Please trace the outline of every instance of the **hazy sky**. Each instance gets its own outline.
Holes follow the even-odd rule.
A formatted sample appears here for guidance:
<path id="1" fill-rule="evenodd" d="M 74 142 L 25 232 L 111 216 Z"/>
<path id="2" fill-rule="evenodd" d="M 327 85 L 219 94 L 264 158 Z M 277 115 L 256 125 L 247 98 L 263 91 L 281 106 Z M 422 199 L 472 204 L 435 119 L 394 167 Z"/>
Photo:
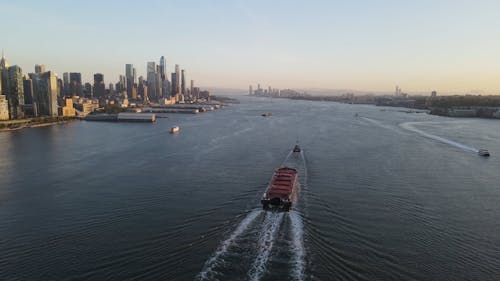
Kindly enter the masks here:
<path id="1" fill-rule="evenodd" d="M 105 83 L 116 82 L 119 74 L 125 74 L 125 63 L 134 63 L 139 75 L 145 76 L 146 61 L 158 61 L 163 54 L 168 62 L 167 71 L 171 72 L 175 63 L 186 69 L 187 79 L 194 79 L 199 86 L 247 88 L 249 83 L 280 88 L 319 88 L 391 91 L 397 85 L 410 92 L 437 90 L 441 92 L 464 92 L 479 90 L 489 93 L 500 93 L 500 0 L 421 0 L 417 1 L 391 0 L 329 0 L 321 1 L 225 0 L 89 1 L 45 1 L 31 0 L 23 1 L 1 0 L 0 47 L 4 48 L 9 64 L 19 64 L 25 72 L 33 72 L 35 63 L 43 64 L 60 75 L 64 72 L 80 72 L 88 82 L 96 71 L 105 74 Z"/>

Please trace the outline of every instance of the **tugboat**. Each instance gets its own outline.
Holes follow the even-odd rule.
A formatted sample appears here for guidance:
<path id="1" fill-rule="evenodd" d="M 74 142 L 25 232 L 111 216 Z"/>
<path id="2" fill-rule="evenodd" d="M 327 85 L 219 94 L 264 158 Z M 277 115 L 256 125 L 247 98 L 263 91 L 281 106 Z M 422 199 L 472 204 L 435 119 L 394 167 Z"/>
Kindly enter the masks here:
<path id="1" fill-rule="evenodd" d="M 294 153 L 300 153 L 301 151 L 301 149 L 299 145 L 297 144 L 296 144 L 293 150 Z"/>
<path id="2" fill-rule="evenodd" d="M 179 126 L 175 126 L 171 128 L 170 131 L 171 134 L 175 134 L 179 132 L 180 129 Z"/>
<path id="3" fill-rule="evenodd" d="M 272 208 L 281 211 L 289 211 L 292 206 L 292 203 L 295 201 L 297 193 L 298 177 L 297 170 L 287 167 L 282 167 L 277 169 L 276 169 L 269 185 L 261 200 L 262 205 L 264 210 L 268 210 Z"/>
<path id="4" fill-rule="evenodd" d="M 479 149 L 478 154 L 479 156 L 488 157 L 490 156 L 490 154 L 488 150 L 484 149 Z"/>

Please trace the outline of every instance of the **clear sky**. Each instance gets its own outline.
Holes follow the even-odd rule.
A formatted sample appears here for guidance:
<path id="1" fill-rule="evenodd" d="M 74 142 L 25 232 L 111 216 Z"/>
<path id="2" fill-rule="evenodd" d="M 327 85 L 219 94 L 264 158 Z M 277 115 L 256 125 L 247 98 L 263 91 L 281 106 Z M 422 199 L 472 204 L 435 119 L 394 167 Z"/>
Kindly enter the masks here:
<path id="1" fill-rule="evenodd" d="M 186 69 L 187 79 L 194 79 L 198 85 L 210 87 L 247 88 L 249 84 L 287 88 L 353 89 L 371 91 L 393 91 L 396 84 L 409 92 L 457 92 L 482 91 L 486 93 L 500 93 L 500 0 L 420 0 L 416 1 L 394 0 L 315 0 L 204 0 L 80 1 L 30 0 L 22 1 L 0 0 L 0 47 L 4 49 L 9 63 L 20 65 L 25 72 L 33 72 L 35 63 L 42 64 L 61 75 L 65 72 L 81 72 L 85 80 L 89 81 L 95 72 L 104 73 L 106 83 L 116 82 L 119 74 L 125 74 L 125 63 L 134 63 L 139 75 L 145 76 L 146 61 L 158 61 L 162 54 L 168 59 L 167 71 L 171 72 L 175 63 Z"/>

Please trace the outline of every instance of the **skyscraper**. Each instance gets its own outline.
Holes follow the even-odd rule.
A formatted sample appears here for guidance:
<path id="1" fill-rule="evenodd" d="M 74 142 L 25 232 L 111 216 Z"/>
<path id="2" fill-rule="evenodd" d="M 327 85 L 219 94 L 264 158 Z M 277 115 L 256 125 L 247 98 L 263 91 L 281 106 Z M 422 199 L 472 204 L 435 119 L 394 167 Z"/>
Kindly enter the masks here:
<path id="1" fill-rule="evenodd" d="M 132 64 L 126 64 L 126 73 L 125 78 L 126 76 L 126 83 L 125 85 L 127 92 L 128 99 L 132 97 L 132 91 L 134 86 L 136 82 L 136 71 Z"/>
<path id="2" fill-rule="evenodd" d="M 175 70 L 176 76 L 175 74 L 176 80 L 175 86 L 176 84 L 176 86 L 174 90 L 174 95 L 177 96 L 181 94 L 181 85 L 180 81 L 181 77 L 180 68 L 178 64 L 176 64 L 175 66 Z"/>
<path id="3" fill-rule="evenodd" d="M 160 77 L 162 81 L 166 79 L 166 64 L 164 56 L 161 56 L 160 60 L 159 69 Z"/>
<path id="4" fill-rule="evenodd" d="M 157 66 L 155 62 L 148 62 L 147 65 L 147 78 L 148 96 L 150 100 L 158 101 L 161 97 L 161 77 L 159 72 L 160 68 Z"/>
<path id="5" fill-rule="evenodd" d="M 0 93 L 6 96 L 7 94 L 8 89 L 7 84 L 7 79 L 8 73 L 7 73 L 9 65 L 8 64 L 7 60 L 4 55 L 3 50 L 2 51 L 2 57 L 0 61 Z"/>
<path id="6" fill-rule="evenodd" d="M 36 73 L 30 77 L 33 79 L 33 104 L 35 115 L 46 116 L 58 116 L 58 109 L 57 96 L 58 92 L 57 75 L 52 71 L 48 71 L 41 73 Z"/>
<path id="7" fill-rule="evenodd" d="M 95 73 L 97 74 L 94 74 L 94 82 L 93 89 L 94 97 L 101 98 L 105 96 L 105 87 L 103 74 L 99 73 Z"/>
<path id="8" fill-rule="evenodd" d="M 64 72 L 66 73 L 63 73 L 63 95 L 66 96 L 70 96 L 70 76 L 68 72 Z"/>
<path id="9" fill-rule="evenodd" d="M 43 65 L 36 64 L 35 67 L 35 73 L 41 73 L 45 72 L 45 65 L 41 64 Z"/>
<path id="10" fill-rule="evenodd" d="M 82 84 L 81 73 L 70 73 L 69 76 L 70 80 L 69 91 L 69 95 L 72 96 L 78 96 L 82 97 L 83 95 L 83 88 Z"/>
<path id="11" fill-rule="evenodd" d="M 192 100 L 194 98 L 193 93 L 194 84 L 194 80 L 191 80 L 190 83 L 190 96 Z"/>
<path id="12" fill-rule="evenodd" d="M 23 77 L 23 85 L 24 97 L 25 105 L 29 104 L 33 104 L 33 84 L 32 80 L 29 75 L 28 77 L 27 75 Z"/>
<path id="13" fill-rule="evenodd" d="M 7 89 L 6 97 L 8 101 L 9 105 L 9 115 L 10 119 L 20 119 L 24 117 L 24 113 L 23 109 L 24 103 L 24 90 L 22 70 L 19 66 L 15 65 L 8 68 L 6 72 L 4 71 L 3 75 L 7 74 L 7 79 L 3 79 L 8 83 L 3 83 L 3 88 Z"/>
<path id="14" fill-rule="evenodd" d="M 249 95 L 252 95 L 253 93 L 252 85 L 249 85 Z"/>
<path id="15" fill-rule="evenodd" d="M 186 96 L 186 92 L 185 77 L 185 72 L 183 68 L 181 71 L 181 92 L 184 97 Z"/>
<path id="16" fill-rule="evenodd" d="M 173 72 L 172 74 L 171 72 L 171 96 L 175 98 L 176 98 L 177 94 L 178 85 L 177 81 L 177 73 Z"/>

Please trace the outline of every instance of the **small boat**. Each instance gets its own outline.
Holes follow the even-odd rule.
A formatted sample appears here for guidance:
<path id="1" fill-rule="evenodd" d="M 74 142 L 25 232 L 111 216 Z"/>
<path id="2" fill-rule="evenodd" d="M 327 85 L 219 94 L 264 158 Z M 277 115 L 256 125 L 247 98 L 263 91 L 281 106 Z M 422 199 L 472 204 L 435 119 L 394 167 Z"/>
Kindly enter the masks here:
<path id="1" fill-rule="evenodd" d="M 479 156 L 488 157 L 490 156 L 490 154 L 488 150 L 484 149 L 479 149 L 478 154 Z"/>
<path id="2" fill-rule="evenodd" d="M 298 153 L 301 152 L 301 149 L 299 145 L 297 144 L 296 144 L 293 150 L 294 153 Z"/>
<path id="3" fill-rule="evenodd" d="M 284 211 L 289 211 L 292 206 L 292 203 L 295 202 L 297 194 L 298 176 L 297 170 L 287 167 L 282 167 L 277 169 L 276 169 L 269 185 L 261 200 L 262 205 L 264 210 L 268 210 L 271 208 Z"/>
<path id="4" fill-rule="evenodd" d="M 271 117 L 272 115 L 272 113 L 268 112 L 269 113 L 265 113 L 261 114 L 261 116 L 266 117 Z"/>
<path id="5" fill-rule="evenodd" d="M 170 129 L 170 133 L 174 134 L 179 132 L 180 129 L 179 126 L 175 126 Z"/>

